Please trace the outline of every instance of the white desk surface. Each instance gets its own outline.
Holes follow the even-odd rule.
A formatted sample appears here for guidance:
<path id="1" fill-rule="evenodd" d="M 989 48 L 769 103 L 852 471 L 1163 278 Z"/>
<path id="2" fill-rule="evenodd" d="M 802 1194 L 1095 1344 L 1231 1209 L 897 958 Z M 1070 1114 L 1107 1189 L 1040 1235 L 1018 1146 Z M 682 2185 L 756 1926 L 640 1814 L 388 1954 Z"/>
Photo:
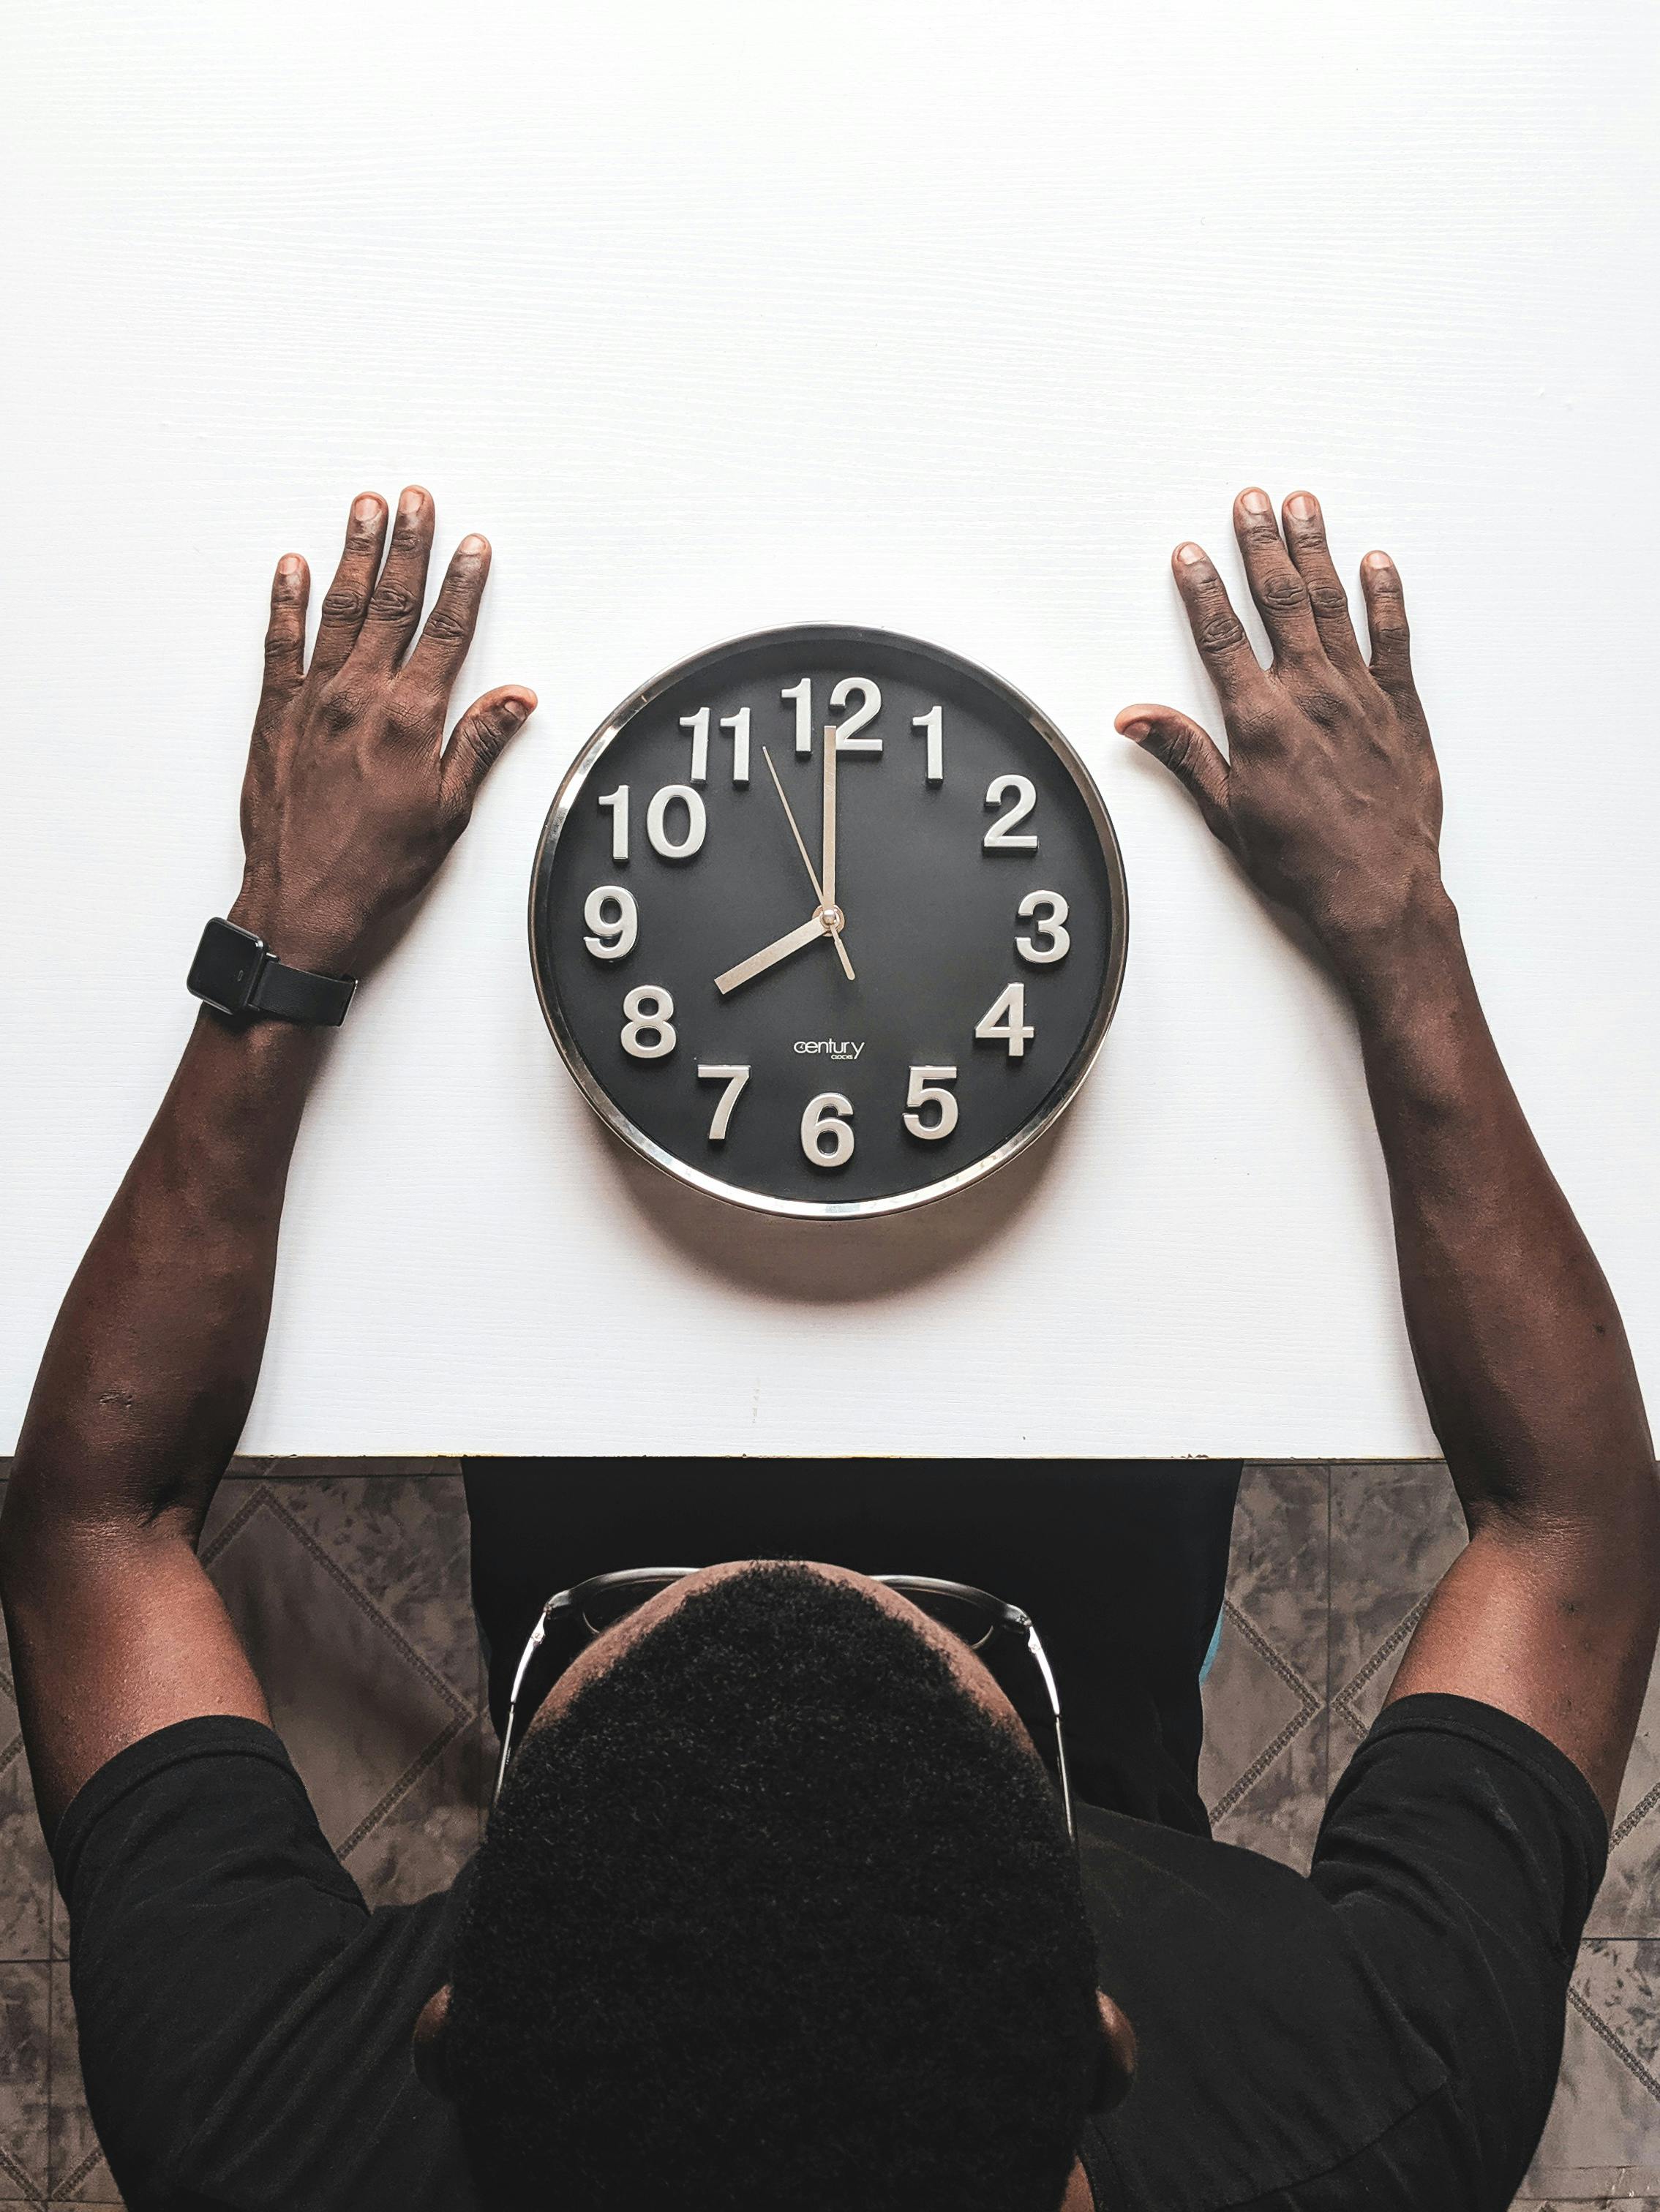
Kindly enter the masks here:
<path id="1" fill-rule="evenodd" d="M 545 4 L 238 7 L 22 0 L 8 15 L 6 703 L 0 1428 L 13 1434 L 60 1292 L 160 1095 L 192 1016 L 181 981 L 201 921 L 234 894 L 238 790 L 271 568 L 292 546 L 326 575 L 350 494 L 429 483 L 445 539 L 483 528 L 497 565 L 465 691 L 522 678 L 545 703 L 498 772 L 424 915 L 353 1012 L 301 1134 L 252 1450 L 1408 1455 L 1432 1450 L 1397 1317 L 1384 1193 L 1347 1018 L 1154 768 L 1110 734 L 1114 709 L 1146 696 L 1209 706 L 1165 568 L 1181 536 L 1226 552 L 1229 499 L 1243 483 L 1321 490 L 1346 569 L 1377 542 L 1402 562 L 1448 795 L 1447 865 L 1497 1032 L 1535 1126 L 1602 1256 L 1653 1383 L 1660 1379 L 1656 1176 L 1654 437 L 1657 12 L 1643 0 L 1404 7 L 1047 4 Z M 971 1200 L 860 1232 L 769 1226 L 711 1208 L 621 1157 L 581 1103 L 544 1031 L 527 971 L 522 914 L 534 838 L 563 764 L 629 685 L 708 641 L 798 617 L 866 621 L 939 639 L 1005 674 L 1046 708 L 1094 765 L 1127 852 L 1133 922 L 1126 991 L 1104 1056 L 1055 1142 Z"/>

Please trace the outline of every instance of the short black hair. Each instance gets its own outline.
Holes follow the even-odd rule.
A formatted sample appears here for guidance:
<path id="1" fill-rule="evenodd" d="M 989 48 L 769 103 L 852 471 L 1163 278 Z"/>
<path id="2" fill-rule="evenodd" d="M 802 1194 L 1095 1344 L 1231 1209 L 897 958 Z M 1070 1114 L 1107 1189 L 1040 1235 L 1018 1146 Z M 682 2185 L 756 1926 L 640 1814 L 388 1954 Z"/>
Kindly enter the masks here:
<path id="1" fill-rule="evenodd" d="M 488 2205 L 611 2212 L 669 2202 L 742 2212 L 1056 2212 L 1073 2160 L 1101 2051 L 1093 1942 L 1058 1796 L 1030 1745 L 968 1692 L 935 1646 L 861 1589 L 795 1564 L 745 1567 L 692 1593 L 522 1744 L 474 1865 L 459 1913 L 441 2061 L 475 2179 Z"/>

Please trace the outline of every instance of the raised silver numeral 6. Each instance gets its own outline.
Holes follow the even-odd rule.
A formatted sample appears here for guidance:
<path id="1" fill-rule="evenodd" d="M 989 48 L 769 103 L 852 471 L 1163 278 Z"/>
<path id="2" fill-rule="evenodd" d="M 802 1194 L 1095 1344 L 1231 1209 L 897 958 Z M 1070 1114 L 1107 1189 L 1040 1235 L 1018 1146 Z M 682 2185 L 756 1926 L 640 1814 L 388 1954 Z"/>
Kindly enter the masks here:
<path id="1" fill-rule="evenodd" d="M 622 886 L 603 885 L 595 888 L 587 896 L 583 910 L 585 924 L 592 933 L 584 936 L 584 944 L 593 958 L 608 961 L 620 958 L 633 948 L 637 938 L 637 904 L 632 894 Z M 615 908 L 614 915 L 607 915 L 607 908 Z"/>
<path id="2" fill-rule="evenodd" d="M 623 1049 L 636 1059 L 653 1060 L 672 1054 L 678 1039 L 671 1018 L 674 1011 L 672 997 L 665 988 L 644 984 L 629 992 L 622 1002 L 624 1022 L 620 1040 Z"/>
<path id="3" fill-rule="evenodd" d="M 1063 959 L 1070 949 L 1070 934 L 1064 926 L 1069 913 L 1068 902 L 1061 894 L 1042 889 L 1028 893 L 1020 902 L 1017 910 L 1019 919 L 1036 919 L 1036 937 L 1016 934 L 1015 947 L 1022 958 L 1031 964 L 1049 964 Z"/>
<path id="4" fill-rule="evenodd" d="M 853 1155 L 854 1148 L 851 1101 L 844 1095 L 835 1092 L 816 1095 L 804 1110 L 800 1127 L 802 1151 L 810 1163 L 824 1170 L 842 1167 Z"/>

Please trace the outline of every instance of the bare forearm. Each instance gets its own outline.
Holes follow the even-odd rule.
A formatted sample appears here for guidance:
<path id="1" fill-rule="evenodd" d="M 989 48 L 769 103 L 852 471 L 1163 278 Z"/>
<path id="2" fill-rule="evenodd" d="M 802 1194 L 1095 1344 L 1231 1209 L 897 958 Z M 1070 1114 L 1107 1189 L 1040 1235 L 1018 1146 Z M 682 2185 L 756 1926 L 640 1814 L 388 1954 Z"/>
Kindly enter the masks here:
<path id="1" fill-rule="evenodd" d="M 262 1361 L 288 1164 L 319 1048 L 315 1033 L 268 1021 L 240 1030 L 204 1012 L 194 1028 L 172 1085 L 70 1288 L 50 1339 L 21 1434 L 6 1515 L 9 1553 L 52 1528 L 96 1528 L 175 1519 L 193 1536 L 240 1432 Z"/>
<path id="2" fill-rule="evenodd" d="M 1652 1449 L 1636 1376 L 1619 1313 L 1594 1255 L 1533 1138 L 1500 1062 L 1478 1001 L 1450 902 L 1438 892 L 1421 903 L 1387 948 L 1355 963 L 1350 979 L 1360 1024 L 1367 1079 L 1389 1177 L 1405 1316 L 1431 1419 L 1473 1522 L 1492 1508 L 1559 1524 L 1620 1516 L 1652 1487 Z"/>

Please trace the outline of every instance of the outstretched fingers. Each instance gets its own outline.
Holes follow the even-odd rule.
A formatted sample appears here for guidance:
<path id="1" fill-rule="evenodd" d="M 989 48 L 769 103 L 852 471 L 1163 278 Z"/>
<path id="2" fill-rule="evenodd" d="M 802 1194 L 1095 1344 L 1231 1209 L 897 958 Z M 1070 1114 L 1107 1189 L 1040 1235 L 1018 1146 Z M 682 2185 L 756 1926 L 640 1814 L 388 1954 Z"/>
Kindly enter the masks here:
<path id="1" fill-rule="evenodd" d="M 346 538 L 336 573 L 322 603 L 310 672 L 313 684 L 326 683 L 344 665 L 360 634 L 378 570 L 386 525 L 386 504 L 377 493 L 362 493 L 354 501 L 349 518 Z"/>
<path id="2" fill-rule="evenodd" d="M 1114 720 L 1116 729 L 1163 763 L 1191 794 L 1209 829 L 1225 843 L 1231 847 L 1234 842 L 1229 805 L 1227 761 L 1207 733 L 1192 720 L 1175 709 L 1158 704 L 1139 704 L 1123 709 Z"/>
<path id="3" fill-rule="evenodd" d="M 534 711 L 538 696 L 526 685 L 508 685 L 496 689 L 477 699 L 460 718 L 442 754 L 440 764 L 441 797 L 446 822 L 456 834 L 465 825 L 481 784 L 508 742 Z"/>
<path id="4" fill-rule="evenodd" d="M 356 650 L 360 658 L 376 668 L 395 670 L 412 639 L 420 619 L 435 526 L 435 508 L 430 495 L 419 486 L 409 486 L 400 494 L 390 546 L 379 580 L 370 595 Z"/>
<path id="5" fill-rule="evenodd" d="M 1316 497 L 1308 491 L 1297 491 L 1284 501 L 1283 518 L 1286 543 L 1304 585 L 1321 642 L 1331 663 L 1350 676 L 1364 672 L 1365 664 L 1351 620 L 1347 599 L 1328 546 L 1323 514 Z"/>
<path id="6" fill-rule="evenodd" d="M 1302 574 L 1288 554 L 1267 493 L 1256 486 L 1240 492 L 1234 504 L 1233 523 L 1250 587 L 1272 646 L 1276 666 L 1304 665 L 1323 659 L 1323 650 Z"/>
<path id="7" fill-rule="evenodd" d="M 447 702 L 472 641 L 491 561 L 488 540 L 475 533 L 464 538 L 452 558 L 435 602 L 399 680 L 428 691 L 442 702 Z"/>
<path id="8" fill-rule="evenodd" d="M 260 710 L 287 700 L 303 681 L 305 629 L 308 593 L 308 569 L 301 556 L 287 553 L 279 562 L 272 580 L 269 619 L 264 649 L 265 674 Z"/>
<path id="9" fill-rule="evenodd" d="M 1371 670 L 1381 690 L 1393 696 L 1403 695 L 1415 702 L 1416 697 L 1410 659 L 1410 635 L 1400 575 L 1389 556 L 1380 550 L 1365 555 L 1360 570 L 1371 648 Z"/>
<path id="10" fill-rule="evenodd" d="M 1172 559 L 1173 572 L 1194 638 L 1226 714 L 1262 695 L 1269 681 L 1234 611 L 1220 576 L 1203 549 L 1190 541 L 1177 547 Z"/>

